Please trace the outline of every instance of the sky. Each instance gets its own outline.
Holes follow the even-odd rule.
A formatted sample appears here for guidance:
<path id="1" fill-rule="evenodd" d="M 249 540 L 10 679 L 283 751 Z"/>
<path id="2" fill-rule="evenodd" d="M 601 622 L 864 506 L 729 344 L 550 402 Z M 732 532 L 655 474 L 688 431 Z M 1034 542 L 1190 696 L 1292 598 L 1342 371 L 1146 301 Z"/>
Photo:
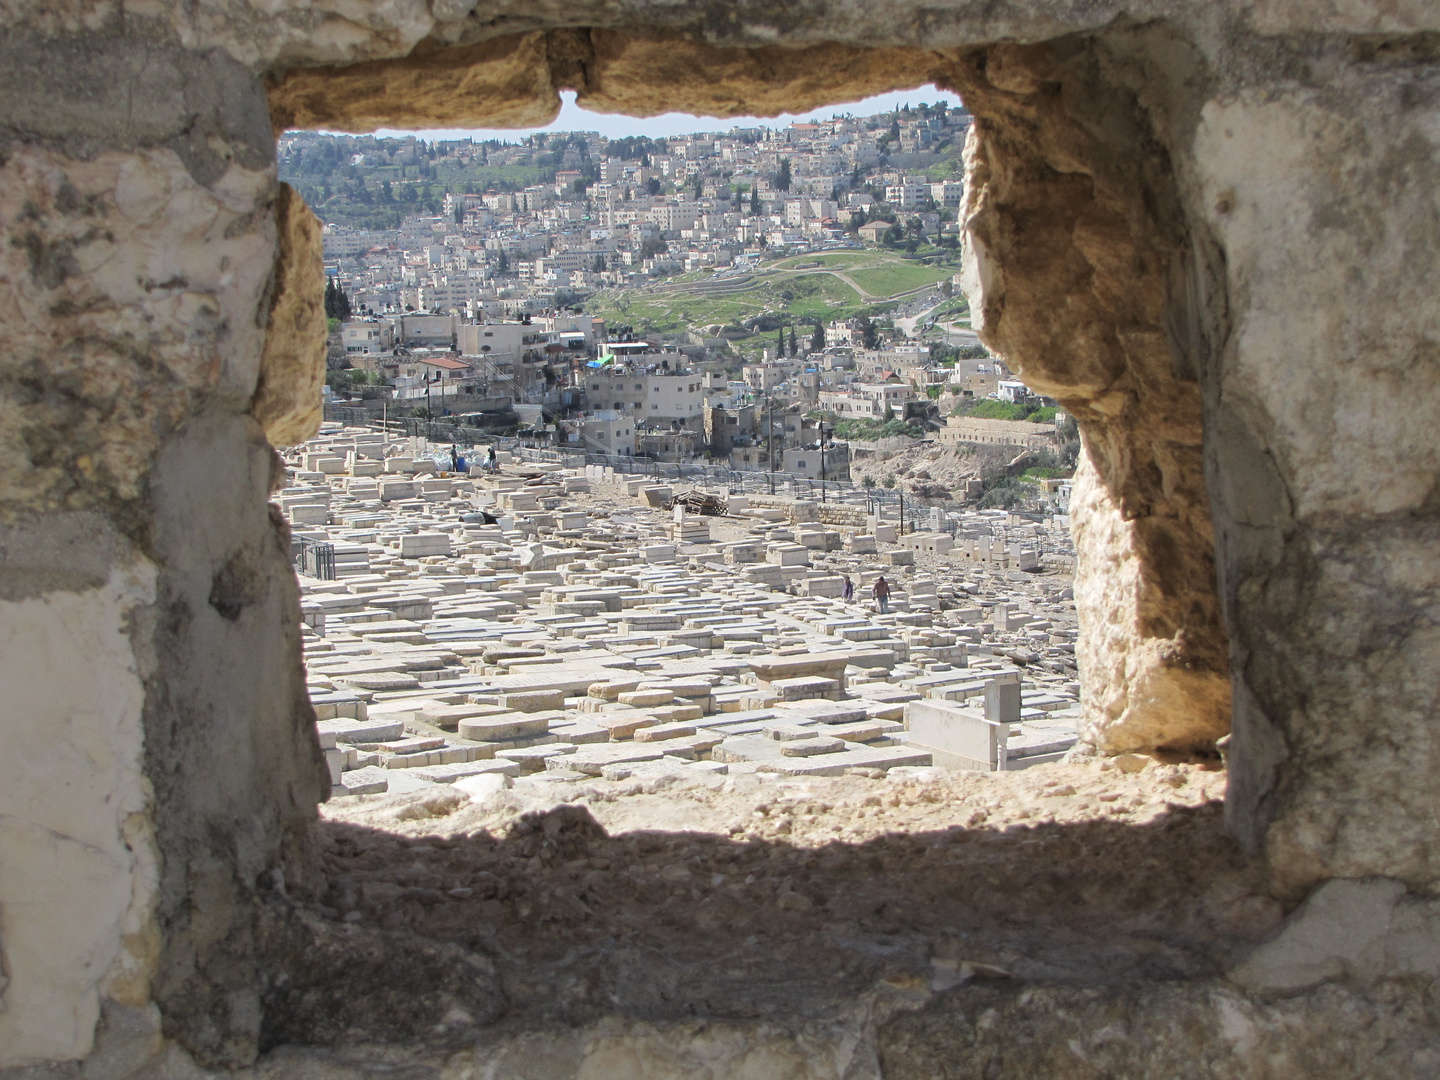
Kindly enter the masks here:
<path id="1" fill-rule="evenodd" d="M 673 112 L 648 119 L 590 112 L 576 105 L 574 92 L 563 92 L 561 112 L 553 123 L 542 128 L 402 131 L 387 129 L 375 132 L 379 136 L 415 135 L 428 140 L 445 140 L 471 138 L 482 141 L 493 139 L 516 141 L 540 131 L 597 131 L 603 136 L 613 139 L 629 136 L 667 137 L 697 132 L 724 131 L 734 127 L 764 126 L 782 128 L 797 120 L 825 119 L 847 113 L 859 116 L 871 115 L 908 104 L 947 102 L 952 107 L 960 104 L 959 96 L 929 85 L 914 90 L 891 92 L 859 101 L 828 106 L 802 115 L 783 114 L 772 118 L 740 117 L 718 119 Z"/>

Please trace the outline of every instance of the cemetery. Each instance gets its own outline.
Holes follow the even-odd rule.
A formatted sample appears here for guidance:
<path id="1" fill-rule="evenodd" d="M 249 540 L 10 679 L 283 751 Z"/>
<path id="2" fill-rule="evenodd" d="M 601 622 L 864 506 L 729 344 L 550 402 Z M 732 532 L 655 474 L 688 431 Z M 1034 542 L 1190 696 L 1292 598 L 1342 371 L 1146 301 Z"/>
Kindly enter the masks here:
<path id="1" fill-rule="evenodd" d="M 937 1077 L 1426 1080 L 1440 1072 L 1440 914 L 1436 446 L 1440 17 L 1433 3 L 1259 0 L 800 5 L 614 2 L 66 3 L 6 6 L 0 243 L 0 621 L 5 750 L 0 756 L 0 1078 L 554 1080 Z M 320 427 L 327 333 L 323 227 L 277 170 L 278 132 L 543 128 L 568 94 L 598 113 L 776 117 L 931 84 L 959 95 L 969 116 L 958 239 L 972 331 L 1028 385 L 1075 417 L 1083 449 L 1065 523 L 970 514 L 919 523 L 846 521 L 781 498 L 677 520 L 661 486 L 526 461 L 460 479 L 413 467 L 425 448 Z"/>
<path id="2" fill-rule="evenodd" d="M 949 765 L 997 772 L 1058 758 L 1076 742 L 1075 604 L 1069 575 L 1036 572 L 1040 556 L 1071 551 L 1065 519 L 1011 523 L 1004 512 L 966 514 L 956 526 L 963 536 L 985 536 L 985 559 L 955 559 L 938 508 L 923 523 L 933 528 L 899 535 L 892 521 L 824 527 L 814 504 L 778 501 L 752 512 L 745 497 L 715 493 L 726 514 L 696 515 L 656 486 L 595 465 L 571 468 L 504 457 L 498 473 L 439 474 L 434 447 L 361 429 L 330 430 L 287 453 L 287 483 L 277 494 L 298 550 L 331 549 L 323 578 L 300 559 L 306 671 L 335 797 L 413 791 L 434 783 L 483 792 L 521 783 L 658 775 L 880 776 L 890 769 Z M 915 741 L 907 721 L 915 703 L 926 709 L 928 741 Z M 889 612 L 881 614 L 870 593 L 880 575 L 890 574 Z M 966 758 L 945 748 L 990 738 L 988 752 Z"/>

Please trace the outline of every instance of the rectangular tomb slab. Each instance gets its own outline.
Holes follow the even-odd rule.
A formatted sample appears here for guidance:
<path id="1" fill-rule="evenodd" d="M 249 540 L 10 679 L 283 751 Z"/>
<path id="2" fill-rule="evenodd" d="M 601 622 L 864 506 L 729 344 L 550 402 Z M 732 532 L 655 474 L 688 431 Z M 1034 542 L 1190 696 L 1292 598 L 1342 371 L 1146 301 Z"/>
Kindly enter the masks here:
<path id="1" fill-rule="evenodd" d="M 663 743 L 652 746 L 632 743 L 610 744 L 578 747 L 574 754 L 548 759 L 546 763 L 547 769 L 568 769 L 591 776 L 600 776 L 607 766 L 619 764 L 658 760 L 664 756 Z"/>
<path id="2" fill-rule="evenodd" d="M 499 703 L 506 709 L 524 713 L 534 713 L 564 709 L 565 693 L 564 689 L 548 689 L 508 692 L 499 695 Z"/>
<path id="3" fill-rule="evenodd" d="M 781 755 L 788 757 L 808 757 L 839 752 L 847 749 L 846 741 L 828 736 L 818 736 L 810 739 L 783 741 L 780 746 Z"/>
<path id="4" fill-rule="evenodd" d="M 386 720 L 364 721 L 337 718 L 330 720 L 322 720 L 317 723 L 317 730 L 334 738 L 336 742 L 348 744 L 365 743 L 379 743 L 402 738 L 404 734 L 403 722 Z"/>
<path id="5" fill-rule="evenodd" d="M 983 771 L 997 771 L 1005 768 L 1008 733 L 1008 725 L 989 720 L 980 712 L 933 700 L 909 702 L 905 707 L 906 744 L 933 752 L 937 765 Z"/>
<path id="6" fill-rule="evenodd" d="M 518 713 L 508 713 L 503 715 L 471 718 L 459 721 L 458 733 L 461 738 L 482 742 L 522 739 L 547 735 L 550 719 L 550 715 L 533 715 Z"/>
<path id="7" fill-rule="evenodd" d="M 482 760 L 473 762 L 445 764 L 419 767 L 408 771 L 411 777 L 427 780 L 435 783 L 450 784 L 457 780 L 478 775 L 497 774 L 514 778 L 522 773 L 521 763 L 505 760 Z"/>
<path id="8" fill-rule="evenodd" d="M 597 717 L 597 725 L 608 732 L 608 737 L 616 741 L 634 738 L 640 729 L 656 725 L 656 718 L 647 712 L 636 711 L 611 715 L 605 713 Z"/>
<path id="9" fill-rule="evenodd" d="M 798 677 L 772 680 L 769 684 L 770 691 L 777 695 L 784 701 L 795 701 L 816 698 L 838 698 L 842 691 L 840 682 L 835 679 L 816 676 L 803 676 Z"/>
<path id="10" fill-rule="evenodd" d="M 634 737 L 637 742 L 662 742 L 696 734 L 696 729 L 693 724 L 683 723 L 664 723 L 638 729 L 635 733 Z"/>
<path id="11" fill-rule="evenodd" d="M 794 656 L 762 655 L 749 657 L 749 665 L 763 690 L 769 690 L 773 681 L 809 677 L 817 677 L 835 680 L 841 690 L 845 688 L 845 669 L 849 660 L 849 653 L 839 651 L 830 653 L 807 653 Z"/>
<path id="12" fill-rule="evenodd" d="M 332 788 L 332 797 L 354 796 L 370 794 L 382 794 L 388 791 L 389 781 L 386 770 L 371 766 L 343 773 L 339 783 Z"/>

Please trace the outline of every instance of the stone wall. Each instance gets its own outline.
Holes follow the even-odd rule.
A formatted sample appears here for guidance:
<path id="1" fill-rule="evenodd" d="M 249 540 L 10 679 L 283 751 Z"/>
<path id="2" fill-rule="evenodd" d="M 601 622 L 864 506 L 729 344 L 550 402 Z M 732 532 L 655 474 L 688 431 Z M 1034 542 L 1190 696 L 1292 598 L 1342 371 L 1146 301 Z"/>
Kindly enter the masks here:
<path id="1" fill-rule="evenodd" d="M 315 419 L 318 272 L 312 219 L 274 180 L 274 126 L 488 126 L 546 121 L 567 87 L 594 108 L 643 114 L 685 109 L 721 116 L 795 110 L 934 80 L 960 90 L 976 117 L 967 221 L 971 290 L 987 341 L 1077 417 L 1087 453 L 1074 500 L 1089 738 L 1105 748 L 1206 749 L 1230 728 L 1228 818 L 1235 836 L 1267 859 L 1278 894 L 1294 901 L 1328 878 L 1384 878 L 1421 893 L 1440 880 L 1440 751 L 1430 733 L 1440 686 L 1440 582 L 1436 582 L 1440 172 L 1440 17 L 1432 4 L 1060 0 L 1002 5 L 853 5 L 542 3 L 158 3 L 119 9 L 68 0 L 8 6 L 0 17 L 0 313 L 8 344 L 0 363 L 0 664 L 8 752 L 0 762 L 0 1068 L 79 1060 L 102 1038 L 89 1075 L 122 1075 L 113 1042 L 129 1021 L 164 1023 L 169 1059 L 246 1066 L 260 1052 L 261 982 L 268 911 L 306 883 L 310 827 L 326 786 L 301 676 L 296 595 L 283 527 L 267 511 L 274 441 L 303 437 Z M 1080 1005 L 1101 1022 L 1140 1016 L 1138 1031 L 1218 1030 L 1277 1077 L 1310 1076 L 1323 1056 L 1278 1053 L 1358 1014 L 1408 1055 L 1386 1071 L 1427 1075 L 1415 997 L 1327 982 L 1350 970 L 1313 941 L 1307 996 L 1273 1004 L 1270 984 L 1187 982 L 1160 1006 L 1096 986 Z M 935 1008 L 874 1051 L 892 1075 L 984 1070 L 995 1055 L 984 1016 Z M 1021 1020 L 1032 1055 L 1002 1075 L 1056 1075 L 1072 1036 L 1067 1001 L 999 995 L 993 1013 Z M 759 1067 L 770 1035 L 750 1027 L 720 1071 Z M 1111 1076 L 1146 1075 L 1143 1059 L 1101 1058 Z M 1435 944 L 1427 923 L 1381 958 L 1402 953 Z M 306 1075 L 305 1060 L 271 1056 L 268 1075 Z M 620 1076 L 640 1052 L 622 1039 L 607 1067 Z M 1371 1060 L 1357 1051 L 1330 1074 L 1361 1076 Z M 661 1043 L 671 1065 L 704 1054 Z M 583 1054 L 553 1066 L 573 1075 Z"/>
<path id="2" fill-rule="evenodd" d="M 312 350 L 321 265 L 287 237 L 305 233 L 304 209 L 277 189 L 265 98 L 253 74 L 229 58 L 156 42 L 107 35 L 22 42 L 8 38 L 0 76 L 7 125 L 0 176 L 0 308 L 8 343 L 0 365 L 0 444 L 4 451 L 0 595 L 6 738 L 0 811 L 0 942 L 4 958 L 0 1066 L 85 1056 L 103 1007 L 162 1007 L 167 1025 L 204 1059 L 249 1060 L 256 1050 L 253 924 L 256 888 L 303 879 L 308 831 L 326 784 L 300 668 L 297 588 L 288 568 L 288 531 L 266 511 L 274 459 L 252 401 L 277 437 L 307 435 L 318 417 L 315 390 L 324 352 Z"/>
<path id="3" fill-rule="evenodd" d="M 945 443 L 967 442 L 1037 448 L 1042 447 L 1051 441 L 1055 433 L 1055 425 L 1014 421 L 966 417 L 951 417 L 937 434 L 938 441 Z"/>

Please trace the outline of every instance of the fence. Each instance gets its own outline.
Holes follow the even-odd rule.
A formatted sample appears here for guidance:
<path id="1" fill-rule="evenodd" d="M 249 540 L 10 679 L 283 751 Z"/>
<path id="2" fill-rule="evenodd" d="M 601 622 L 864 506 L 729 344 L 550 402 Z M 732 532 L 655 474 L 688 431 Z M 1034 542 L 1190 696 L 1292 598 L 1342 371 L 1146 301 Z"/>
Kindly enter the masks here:
<path id="1" fill-rule="evenodd" d="M 306 536 L 299 536 L 292 547 L 295 565 L 298 572 L 312 578 L 323 580 L 335 580 L 337 576 L 334 545 L 328 542 L 318 541 Z"/>

